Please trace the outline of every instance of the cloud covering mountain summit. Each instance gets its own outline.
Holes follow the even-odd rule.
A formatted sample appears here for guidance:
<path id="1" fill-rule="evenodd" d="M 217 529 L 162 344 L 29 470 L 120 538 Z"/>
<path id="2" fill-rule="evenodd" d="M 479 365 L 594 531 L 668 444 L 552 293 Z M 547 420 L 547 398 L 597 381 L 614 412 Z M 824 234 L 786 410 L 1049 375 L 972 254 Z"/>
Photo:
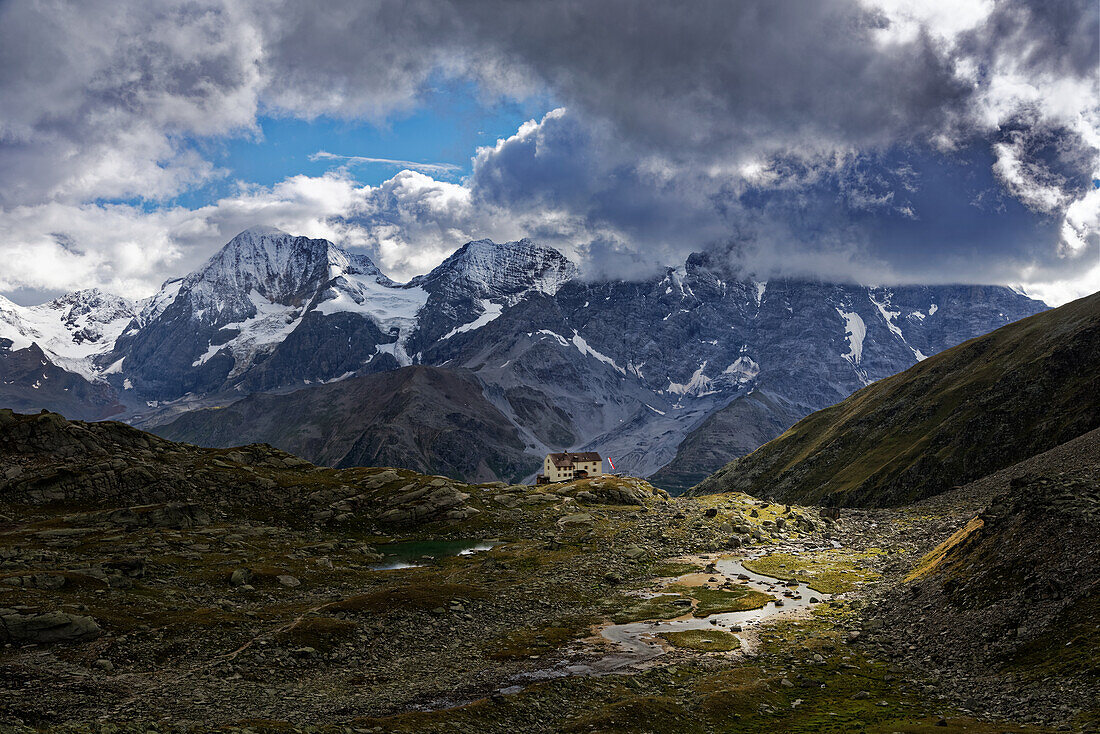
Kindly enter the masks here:
<path id="1" fill-rule="evenodd" d="M 693 3 L 690 10 L 657 2 L 332 2 L 308 10 L 298 5 L 207 2 L 147 5 L 107 14 L 85 4 L 7 5 L 0 11 L 0 176 L 0 223 L 9 234 L 2 251 L 20 257 L 0 279 L 0 291 L 68 289 L 98 284 L 132 296 L 146 296 L 164 277 L 189 271 L 237 230 L 258 219 L 361 249 L 399 280 L 427 271 L 467 240 L 537 238 L 566 250 L 601 274 L 640 277 L 706 246 L 724 252 L 752 273 L 903 282 L 964 279 L 979 282 L 1024 282 L 1046 288 L 1054 299 L 1100 284 L 1093 266 L 1100 248 L 1099 104 L 1097 95 L 1098 15 L 1096 4 L 1081 0 L 952 3 L 884 1 Z M 243 181 L 229 192 L 203 200 L 204 186 L 233 175 L 212 152 L 223 140 L 262 139 L 271 115 L 307 121 L 338 119 L 353 125 L 383 125 L 423 109 L 435 89 L 466 84 L 487 108 L 502 100 L 542 100 L 543 114 L 475 153 L 467 178 L 456 182 L 437 164 L 412 161 L 421 172 L 403 171 L 379 185 L 363 186 L 346 165 L 351 159 L 376 160 L 382 151 L 341 151 L 327 175 L 290 174 L 265 186 Z"/>

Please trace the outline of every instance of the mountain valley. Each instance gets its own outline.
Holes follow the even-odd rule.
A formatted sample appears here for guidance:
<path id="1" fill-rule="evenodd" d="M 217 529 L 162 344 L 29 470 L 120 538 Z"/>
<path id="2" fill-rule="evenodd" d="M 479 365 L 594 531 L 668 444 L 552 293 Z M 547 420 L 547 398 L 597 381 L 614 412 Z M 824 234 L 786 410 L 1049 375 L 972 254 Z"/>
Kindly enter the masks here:
<path id="1" fill-rule="evenodd" d="M 943 443 L 943 461 L 916 503 L 886 487 L 859 493 L 869 507 L 844 509 L 780 502 L 735 491 L 675 497 L 641 479 L 610 475 L 540 486 L 490 481 L 473 484 L 403 469 L 359 466 L 398 442 L 423 453 L 431 424 L 457 419 L 446 401 L 476 401 L 476 382 L 460 373 L 417 365 L 277 396 L 257 395 L 223 409 L 225 434 L 277 412 L 310 411 L 299 401 L 315 399 L 340 411 L 413 411 L 426 423 L 411 434 L 392 433 L 388 444 L 335 441 L 326 422 L 309 423 L 287 438 L 345 468 L 323 468 L 264 443 L 211 449 L 170 441 L 122 423 L 69 421 L 55 413 L 0 413 L 0 724 L 13 732 L 363 731 L 368 732 L 662 732 L 887 731 L 1012 732 L 1095 731 L 1100 726 L 1097 625 L 1100 428 L 1089 428 L 1100 392 L 1084 388 L 1064 403 L 1046 403 L 1043 435 L 1058 444 L 1009 465 L 987 447 L 985 463 L 946 460 L 980 447 L 951 410 L 940 415 L 907 398 L 931 435 L 971 436 Z M 1100 344 L 1098 300 L 1091 297 L 999 329 L 855 393 L 853 403 L 881 393 L 940 397 L 963 384 L 988 436 L 1006 436 L 1018 412 L 989 408 L 1011 376 L 1043 373 L 1060 384 L 1077 385 L 1073 364 Z M 829 408 L 804 418 L 824 438 L 852 433 L 848 410 Z M 765 466 L 749 476 L 769 488 L 784 479 Z M 837 475 L 853 462 L 835 450 L 827 455 Z M 787 443 L 782 436 L 743 460 Z"/>
<path id="2" fill-rule="evenodd" d="M 1081 544 L 1095 548 L 1097 458 L 1073 445 L 1003 476 L 909 509 L 844 510 L 838 519 L 813 507 L 776 505 L 737 493 L 673 499 L 642 481 L 610 477 L 537 489 L 499 483 L 473 486 L 397 469 L 321 469 L 264 445 L 212 450 L 175 444 L 115 423 L 72 424 L 57 416 L 0 414 L 0 447 L 7 465 L 0 507 L 0 619 L 7 644 L 0 652 L 0 722 L 10 732 L 202 731 L 222 726 L 256 731 L 488 732 L 533 731 L 853 731 L 1039 732 L 1096 727 L 1095 616 L 1077 616 L 1095 602 L 1097 565 L 1077 556 Z M 622 647 L 613 632 L 646 625 L 690 629 L 698 616 L 711 631 L 695 638 L 670 634 Z M 1007 479 L 1016 494 L 1041 483 L 1058 510 L 1053 516 L 1001 498 Z M 1081 529 L 1036 555 L 1033 529 L 1059 533 L 1068 519 Z M 1018 624 L 1018 635 L 984 640 L 992 618 L 997 630 Z M 439 551 L 448 545 L 486 549 L 466 556 Z M 398 547 L 412 563 L 386 564 Z M 731 573 L 727 559 L 741 559 L 748 572 Z M 991 554 L 978 568 L 966 557 Z"/>

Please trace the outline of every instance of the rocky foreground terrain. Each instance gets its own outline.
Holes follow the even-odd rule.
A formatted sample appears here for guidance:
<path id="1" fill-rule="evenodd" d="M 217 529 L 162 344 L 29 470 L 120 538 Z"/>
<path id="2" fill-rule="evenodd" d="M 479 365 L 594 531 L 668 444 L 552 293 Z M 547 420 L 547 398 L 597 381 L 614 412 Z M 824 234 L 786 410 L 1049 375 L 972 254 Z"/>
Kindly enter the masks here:
<path id="1" fill-rule="evenodd" d="M 641 480 L 613 477 L 540 487 L 495 483 L 475 485 L 390 468 L 326 469 L 263 445 L 211 450 L 174 443 L 117 423 L 79 423 L 54 414 L 21 415 L 0 410 L 0 729 L 6 731 L 201 731 L 504 732 L 939 731 L 976 732 L 1090 730 L 1097 726 L 1096 547 L 1077 557 L 1096 529 L 1097 436 L 1092 434 L 997 475 L 908 508 L 833 511 L 771 503 L 736 493 L 673 499 Z M 617 642 L 635 621 L 700 619 L 702 629 Z M 976 563 L 996 546 L 1003 564 Z M 725 559 L 740 559 L 748 573 L 732 573 Z"/>

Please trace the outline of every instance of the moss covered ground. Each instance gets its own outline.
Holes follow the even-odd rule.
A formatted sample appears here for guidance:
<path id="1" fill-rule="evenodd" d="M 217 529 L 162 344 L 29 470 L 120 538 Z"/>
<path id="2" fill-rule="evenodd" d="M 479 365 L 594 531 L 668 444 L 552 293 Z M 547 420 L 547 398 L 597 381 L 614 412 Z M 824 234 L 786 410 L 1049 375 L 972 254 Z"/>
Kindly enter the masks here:
<path id="1" fill-rule="evenodd" d="M 827 594 L 836 594 L 851 591 L 860 584 L 878 579 L 880 575 L 870 568 L 869 559 L 881 554 L 880 550 L 872 548 L 867 550 L 835 549 L 795 555 L 788 553 L 773 553 L 743 562 L 744 567 L 756 573 L 787 581 L 797 581 L 816 591 Z"/>

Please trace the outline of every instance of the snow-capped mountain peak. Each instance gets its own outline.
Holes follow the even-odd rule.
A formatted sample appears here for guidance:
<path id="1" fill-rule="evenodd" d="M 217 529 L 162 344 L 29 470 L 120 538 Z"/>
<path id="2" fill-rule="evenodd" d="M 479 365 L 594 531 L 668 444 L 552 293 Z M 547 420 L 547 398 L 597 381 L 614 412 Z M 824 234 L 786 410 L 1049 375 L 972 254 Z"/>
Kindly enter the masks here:
<path id="1" fill-rule="evenodd" d="M 251 228 L 240 233 L 215 254 L 197 271 L 185 278 L 177 298 L 187 298 L 196 318 L 207 323 L 218 324 L 234 322 L 256 314 L 251 292 L 258 292 L 270 302 L 287 305 L 315 295 L 319 285 L 328 279 L 330 242 L 294 236 L 269 228 Z"/>
<path id="2" fill-rule="evenodd" d="M 195 369 L 210 375 L 209 380 L 235 378 L 273 354 L 295 333 L 302 339 L 340 338 L 346 344 L 349 338 L 341 329 L 357 330 L 373 324 L 363 336 L 356 362 L 336 360 L 331 367 L 342 372 L 360 370 L 384 344 L 400 364 L 410 361 L 402 346 L 417 326 L 417 315 L 429 296 L 422 288 L 394 283 L 365 255 L 349 252 L 326 240 L 295 236 L 271 227 L 252 227 L 238 234 L 194 272 L 179 281 L 167 281 L 158 294 L 146 302 L 140 316 L 122 338 L 114 352 L 100 361 L 113 365 L 126 358 L 124 371 L 139 370 L 148 361 L 171 362 L 179 375 Z M 159 379 L 160 375 L 139 374 L 142 381 Z M 283 351 L 298 350 L 297 342 Z"/>
<path id="3" fill-rule="evenodd" d="M 498 244 L 486 239 L 476 240 L 466 243 L 430 273 L 412 281 L 433 293 L 437 291 L 460 292 L 473 299 L 491 299 L 511 306 L 533 291 L 552 295 L 565 283 L 576 277 L 576 266 L 556 249 L 537 244 L 527 238 Z"/>
<path id="4" fill-rule="evenodd" d="M 156 318 L 168 307 L 173 303 L 184 281 L 184 278 L 172 278 L 165 281 L 157 293 L 141 301 L 138 316 L 133 327 L 138 328 L 147 324 Z"/>
<path id="5" fill-rule="evenodd" d="M 246 236 L 250 238 L 271 237 L 292 237 L 286 232 L 276 227 L 268 225 L 254 225 L 240 232 L 237 237 Z"/>
<path id="6" fill-rule="evenodd" d="M 137 313 L 136 303 L 94 288 L 70 293 L 43 304 L 26 308 L 0 296 L 0 338 L 11 341 L 10 349 L 14 351 L 24 349 L 36 343 L 45 356 L 59 366 L 92 379 L 97 374 L 91 358 L 111 349 L 115 341 Z"/>
<path id="7" fill-rule="evenodd" d="M 43 304 L 42 308 L 57 312 L 61 319 L 73 332 L 74 342 L 90 341 L 100 341 L 103 335 L 97 326 L 114 323 L 122 319 L 132 318 L 135 311 L 135 303 L 124 298 L 93 288 L 69 293 Z"/>

